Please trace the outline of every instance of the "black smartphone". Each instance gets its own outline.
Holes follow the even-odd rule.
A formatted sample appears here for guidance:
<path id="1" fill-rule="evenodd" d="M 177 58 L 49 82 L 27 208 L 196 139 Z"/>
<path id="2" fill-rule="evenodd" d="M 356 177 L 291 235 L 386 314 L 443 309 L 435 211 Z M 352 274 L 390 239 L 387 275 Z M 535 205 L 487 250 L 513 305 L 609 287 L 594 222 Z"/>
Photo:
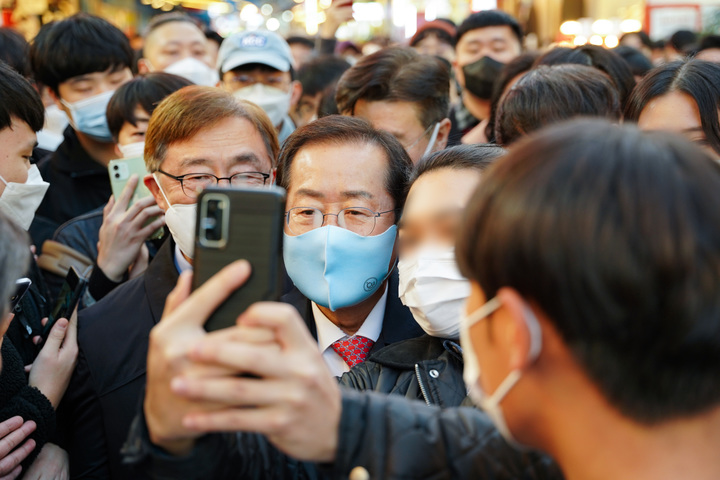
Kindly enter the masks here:
<path id="1" fill-rule="evenodd" d="M 197 288 L 227 265 L 238 259 L 245 259 L 251 264 L 252 272 L 247 282 L 230 296 L 212 315 L 205 324 L 206 330 L 213 331 L 235 325 L 237 317 L 252 304 L 259 301 L 278 301 L 282 291 L 282 245 L 285 202 L 285 189 L 273 186 L 269 188 L 209 188 L 204 190 L 198 198 L 198 213 L 196 225 L 193 289 Z"/>
<path id="2" fill-rule="evenodd" d="M 16 282 L 15 290 L 13 294 L 10 299 L 10 311 L 12 312 L 18 304 L 28 290 L 32 282 L 29 278 L 19 278 Z"/>
<path id="3" fill-rule="evenodd" d="M 48 317 L 48 319 L 41 332 L 41 336 L 44 342 L 55 323 L 60 318 L 64 318 L 69 319 L 83 294 L 87 285 L 87 279 L 79 274 L 74 267 L 70 267 L 60 292 L 53 309 Z"/>

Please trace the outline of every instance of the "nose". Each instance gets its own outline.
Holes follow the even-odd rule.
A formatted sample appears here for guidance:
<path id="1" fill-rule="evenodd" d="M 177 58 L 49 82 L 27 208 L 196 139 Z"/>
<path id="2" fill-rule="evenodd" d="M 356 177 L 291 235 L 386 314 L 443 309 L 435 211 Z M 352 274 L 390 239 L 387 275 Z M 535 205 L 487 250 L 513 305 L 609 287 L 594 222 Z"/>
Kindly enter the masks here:
<path id="1" fill-rule="evenodd" d="M 325 214 L 323 217 L 323 224 L 320 226 L 328 225 L 339 226 L 338 221 L 338 214 Z"/>

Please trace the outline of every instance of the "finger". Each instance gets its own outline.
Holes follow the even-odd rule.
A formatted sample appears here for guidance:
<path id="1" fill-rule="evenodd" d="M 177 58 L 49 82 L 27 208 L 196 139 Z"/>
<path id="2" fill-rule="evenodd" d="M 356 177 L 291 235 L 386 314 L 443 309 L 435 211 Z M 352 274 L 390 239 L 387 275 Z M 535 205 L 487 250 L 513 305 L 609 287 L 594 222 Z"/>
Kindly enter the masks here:
<path id="1" fill-rule="evenodd" d="M 243 325 L 236 325 L 236 326 L 225 328 L 215 331 L 209 333 L 199 341 L 203 343 L 222 342 L 241 342 L 258 344 L 271 343 L 275 342 L 275 336 L 273 330 L 265 328 L 260 328 Z"/>
<path id="2" fill-rule="evenodd" d="M 56 351 L 60 349 L 64 340 L 69 322 L 66 318 L 59 318 L 55 323 L 51 329 L 45 344 L 41 350 L 50 349 L 49 351 Z"/>
<path id="3" fill-rule="evenodd" d="M 23 424 L 23 418 L 20 416 L 14 416 L 0 423 L 0 439 L 5 437 L 5 436 L 21 427 Z"/>
<path id="4" fill-rule="evenodd" d="M 42 326 L 45 326 L 48 320 L 48 317 L 44 317 L 41 321 Z"/>
<path id="5" fill-rule="evenodd" d="M 175 286 L 168 296 L 166 300 L 162 318 L 164 318 L 172 313 L 190 296 L 191 290 L 192 274 L 190 271 L 181 273 Z"/>
<path id="6" fill-rule="evenodd" d="M 33 364 L 29 364 L 24 367 L 24 371 L 27 373 L 31 371 Z"/>
<path id="7" fill-rule="evenodd" d="M 77 322 L 78 324 L 77 315 L 77 306 L 72 314 L 70 319 L 62 346 L 64 348 L 71 346 L 77 347 Z"/>
<path id="8" fill-rule="evenodd" d="M 238 323 L 242 325 L 268 328 L 274 331 L 277 340 L 284 349 L 291 348 L 297 348 L 304 349 L 311 345 L 316 347 L 316 341 L 312 338 L 306 325 L 295 308 L 290 305 L 273 302 L 259 302 L 254 304 L 240 316 Z"/>
<path id="9" fill-rule="evenodd" d="M 0 472 L 13 471 L 34 449 L 36 444 L 34 439 L 28 439 L 27 441 L 14 451 L 0 460 Z"/>
<path id="10" fill-rule="evenodd" d="M 141 229 L 138 233 L 143 238 L 147 238 L 153 233 L 165 225 L 165 217 L 161 214 L 151 223 Z"/>
<path id="11" fill-rule="evenodd" d="M 125 220 L 129 221 L 136 218 L 145 210 L 151 208 L 162 211 L 155 203 L 154 197 L 146 197 L 134 203 L 127 211 L 125 216 Z M 157 213 L 153 214 L 157 216 Z"/>
<path id="12" fill-rule="evenodd" d="M 189 413 L 183 417 L 183 427 L 199 432 L 235 432 L 240 431 L 255 432 L 263 434 L 272 434 L 279 428 L 279 424 L 285 417 L 284 413 L 275 408 L 233 408 L 211 412 L 203 412 Z"/>
<path id="13" fill-rule="evenodd" d="M 231 293 L 244 284 L 249 277 L 251 270 L 249 262 L 245 260 L 238 260 L 225 267 L 212 277 L 188 297 L 186 301 L 179 305 L 172 316 L 168 318 L 173 324 L 196 325 L 203 325 L 207 319 L 227 298 Z M 184 293 L 189 292 L 191 279 L 189 277 L 183 284 L 183 291 L 178 294 L 179 298 Z M 180 287 L 181 280 L 176 288 Z"/>
<path id="14" fill-rule="evenodd" d="M 8 474 L 1 477 L 0 476 L 0 480 L 14 480 L 19 477 L 19 476 L 22 471 L 22 466 L 18 465 L 13 471 Z"/>
<path id="15" fill-rule="evenodd" d="M 262 377 L 278 378 L 285 376 L 288 372 L 288 368 L 280 354 L 280 347 L 276 344 L 255 345 L 246 343 L 234 342 L 198 342 L 190 352 L 190 359 L 209 364 L 214 364 L 233 369 L 242 373 L 247 373 Z"/>
<path id="16" fill-rule="evenodd" d="M 103 217 L 104 219 L 108 217 L 113 208 L 115 204 L 115 202 L 114 195 L 111 195 L 108 201 L 104 207 L 103 208 Z"/>
<path id="17" fill-rule="evenodd" d="M 226 405 L 230 407 L 260 407 L 278 404 L 287 404 L 295 393 L 287 388 L 287 383 L 274 380 L 261 380 L 245 377 L 230 376 L 219 378 L 195 378 L 177 377 L 171 381 L 171 388 L 174 393 L 185 398 L 196 401 L 206 401 Z"/>
<path id="18" fill-rule="evenodd" d="M 116 207 L 124 212 L 127 208 L 135 190 L 138 184 L 139 178 L 137 174 L 132 174 L 129 178 L 127 183 L 123 189 L 118 199 Z"/>
<path id="19" fill-rule="evenodd" d="M 29 421 L 24 423 L 20 428 L 14 431 L 0 440 L 0 458 L 6 457 L 8 453 L 13 451 L 17 445 L 18 445 L 29 435 L 35 430 L 36 426 L 35 421 Z"/>
<path id="20" fill-rule="evenodd" d="M 130 222 L 130 226 L 135 230 L 140 230 L 143 226 L 148 220 L 158 216 L 161 216 L 164 212 L 159 206 L 153 205 L 139 211 Z"/>

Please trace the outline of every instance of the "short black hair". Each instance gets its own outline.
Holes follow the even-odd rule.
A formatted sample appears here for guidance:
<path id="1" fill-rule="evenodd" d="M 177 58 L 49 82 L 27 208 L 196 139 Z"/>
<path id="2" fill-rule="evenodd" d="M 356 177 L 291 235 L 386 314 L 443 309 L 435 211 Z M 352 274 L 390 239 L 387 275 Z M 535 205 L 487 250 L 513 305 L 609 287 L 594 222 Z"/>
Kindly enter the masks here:
<path id="1" fill-rule="evenodd" d="M 27 273 L 30 262 L 30 243 L 28 234 L 15 223 L 6 216 L 7 215 L 0 210 L 0 316 L 3 317 L 9 312 L 9 304 L 8 300 L 11 296 L 15 289 L 15 281 L 23 276 Z"/>
<path id="2" fill-rule="evenodd" d="M 672 34 L 669 40 L 670 45 L 677 51 L 685 53 L 689 49 L 695 45 L 697 41 L 697 35 L 695 32 L 688 30 L 679 30 Z"/>
<path id="3" fill-rule="evenodd" d="M 311 145 L 334 144 L 370 144 L 378 147 L 384 151 L 387 158 L 388 166 L 385 176 L 385 186 L 388 193 L 394 200 L 396 224 L 405 202 L 407 186 L 412 168 L 412 162 L 404 148 L 394 136 L 386 132 L 374 129 L 368 122 L 360 118 L 336 115 L 330 115 L 312 122 L 298 129 L 285 140 L 279 155 L 277 173 L 277 185 L 289 190 L 291 168 L 295 157 L 301 149 Z"/>
<path id="4" fill-rule="evenodd" d="M 619 121 L 621 111 L 617 91 L 609 78 L 597 72 L 594 68 L 582 65 L 566 64 L 553 66 L 539 66 L 523 75 L 500 102 L 495 120 L 495 135 L 497 143 L 507 146 L 522 137 L 543 127 L 577 117 L 603 117 L 613 121 Z"/>
<path id="5" fill-rule="evenodd" d="M 654 44 L 647 33 L 643 31 L 638 31 L 634 32 L 624 33 L 619 40 L 621 46 L 625 38 L 633 36 L 637 36 L 645 47 L 652 49 L 654 46 Z"/>
<path id="6" fill-rule="evenodd" d="M 461 37 L 470 31 L 482 28 L 497 26 L 509 26 L 522 48 L 524 34 L 522 28 L 517 20 L 509 14 L 501 10 L 486 10 L 474 13 L 469 16 L 462 22 L 458 28 L 455 40 L 456 44 L 460 42 Z"/>
<path id="7" fill-rule="evenodd" d="M 720 64 L 694 59 L 685 61 L 677 61 L 668 63 L 655 68 L 641 81 L 633 92 L 626 107 L 624 117 L 626 121 L 637 122 L 640 115 L 650 101 L 669 92 L 677 91 L 685 93 L 694 99 L 699 110 L 702 128 L 709 144 L 718 155 L 720 155 L 720 121 L 717 116 L 720 108 Z"/>
<path id="8" fill-rule="evenodd" d="M 577 64 L 593 67 L 605 73 L 616 86 L 620 99 L 621 106 L 624 107 L 630 94 L 635 86 L 636 82 L 628 64 L 622 57 L 613 51 L 595 45 L 586 45 L 573 48 L 557 47 L 545 53 L 536 61 L 535 65 L 546 65 Z"/>
<path id="9" fill-rule="evenodd" d="M 239 65 L 223 73 L 234 72 L 246 72 L 251 71 L 255 69 L 259 69 L 265 72 L 277 72 L 282 71 L 276 68 L 263 63 L 248 63 Z M 282 73 L 289 73 L 292 81 L 296 80 L 296 72 L 293 66 L 291 64 L 289 70 L 290 71 Z M 220 74 L 221 78 L 223 74 L 222 71 Z"/>
<path id="10" fill-rule="evenodd" d="M 153 16 L 143 32 L 143 37 L 146 38 L 155 30 L 160 27 L 167 24 L 176 22 L 192 24 L 197 27 L 202 31 L 205 30 L 200 26 L 200 22 L 186 14 L 181 12 L 169 12 L 167 13 L 163 13 Z"/>
<path id="11" fill-rule="evenodd" d="M 219 33 L 214 30 L 210 28 L 205 28 L 204 30 L 204 34 L 207 40 L 213 41 L 213 42 L 217 43 L 218 46 L 222 45 L 222 43 L 224 39 Z"/>
<path id="12" fill-rule="evenodd" d="M 540 132 L 521 142 L 485 173 L 481 185 L 468 204 L 455 253 L 463 275 L 479 284 L 488 300 L 504 287 L 512 288 L 543 312 L 580 366 L 606 399 L 622 415 L 646 426 L 714 410 L 720 402 L 720 223 L 720 167 L 707 153 L 682 138 L 662 132 L 642 132 L 630 125 L 618 126 L 600 121 L 577 121 Z"/>
<path id="13" fill-rule="evenodd" d="M 484 171 L 499 158 L 506 154 L 506 150 L 498 145 L 490 144 L 469 144 L 467 145 L 458 145 L 441 150 L 421 159 L 414 169 L 409 182 L 408 191 L 417 179 L 423 175 L 431 172 L 444 169 L 461 170 L 473 170 Z"/>
<path id="14" fill-rule="evenodd" d="M 44 106 L 39 94 L 27 79 L 0 60 L 0 105 L 0 130 L 11 128 L 13 116 L 27 124 L 35 132 L 42 130 L 44 123 Z"/>
<path id="15" fill-rule="evenodd" d="M 27 78 L 31 77 L 31 71 L 29 59 L 29 44 L 21 34 L 12 28 L 4 27 L 0 27 L 0 59 L 6 63 L 20 74 Z"/>
<path id="16" fill-rule="evenodd" d="M 127 37 L 116 27 L 102 18 L 84 13 L 79 13 L 62 20 L 44 25 L 40 30 L 31 45 L 31 62 L 33 71 L 37 80 L 58 94 L 58 85 L 72 78 L 81 75 L 109 70 L 119 70 L 133 67 L 134 54 Z"/>
<path id="17" fill-rule="evenodd" d="M 346 60 L 341 57 L 334 55 L 324 55 L 312 59 L 301 66 L 298 71 L 298 79 L 302 85 L 304 95 L 314 96 L 324 91 L 329 87 L 333 86 L 338 80 L 351 66 Z"/>
<path id="18" fill-rule="evenodd" d="M 538 52 L 525 52 L 512 60 L 503 66 L 498 77 L 494 80 L 493 92 L 490 101 L 490 116 L 485 131 L 486 138 L 493 143 L 496 141 L 495 136 L 495 125 L 498 106 L 509 83 L 518 76 L 532 69 L 533 65 L 540 55 Z"/>
<path id="19" fill-rule="evenodd" d="M 155 72 L 138 76 L 118 88 L 110 99 L 107 109 L 107 119 L 110 132 L 116 141 L 123 124 L 127 122 L 136 125 L 135 109 L 139 106 L 146 112 L 151 115 L 159 103 L 170 94 L 186 86 L 194 84 L 188 80 L 179 76 L 162 72 Z"/>
<path id="20" fill-rule="evenodd" d="M 703 50 L 712 49 L 720 49 L 720 35 L 707 35 L 702 38 L 699 44 L 698 48 L 698 52 Z"/>
<path id="21" fill-rule="evenodd" d="M 363 58 L 343 74 L 337 86 L 336 100 L 339 111 L 344 114 L 354 114 L 355 105 L 359 100 L 372 101 L 402 101 L 411 102 L 417 105 L 417 114 L 419 123 L 426 128 L 448 117 L 450 105 L 449 90 L 450 70 L 446 63 L 434 56 L 421 55 L 411 48 L 391 47 L 385 48 Z"/>
<path id="22" fill-rule="evenodd" d="M 305 46 L 313 50 L 315 49 L 315 42 L 311 39 L 306 37 L 298 36 L 291 36 L 286 39 L 286 42 L 290 45 L 297 44 Z"/>
<path id="23" fill-rule="evenodd" d="M 634 76 L 640 77 L 644 77 L 653 67 L 652 63 L 643 53 L 636 49 L 628 46 L 620 45 L 612 50 L 625 60 Z"/>

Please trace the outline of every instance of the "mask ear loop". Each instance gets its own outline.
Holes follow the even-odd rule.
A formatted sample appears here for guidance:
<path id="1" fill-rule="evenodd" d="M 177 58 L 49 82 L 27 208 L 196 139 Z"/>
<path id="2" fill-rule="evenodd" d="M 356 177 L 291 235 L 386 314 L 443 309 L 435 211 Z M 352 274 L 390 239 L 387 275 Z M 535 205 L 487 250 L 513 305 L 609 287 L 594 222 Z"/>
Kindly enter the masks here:
<path id="1" fill-rule="evenodd" d="M 439 130 L 440 124 L 439 122 L 436 122 L 434 129 L 428 144 L 424 153 L 423 152 L 423 157 L 427 156 L 431 151 L 436 141 Z"/>
<path id="2" fill-rule="evenodd" d="M 153 173 L 152 175 L 163 197 L 168 205 L 168 207 L 171 207 L 172 205 L 169 201 L 168 197 L 165 194 L 157 176 L 157 173 Z"/>

